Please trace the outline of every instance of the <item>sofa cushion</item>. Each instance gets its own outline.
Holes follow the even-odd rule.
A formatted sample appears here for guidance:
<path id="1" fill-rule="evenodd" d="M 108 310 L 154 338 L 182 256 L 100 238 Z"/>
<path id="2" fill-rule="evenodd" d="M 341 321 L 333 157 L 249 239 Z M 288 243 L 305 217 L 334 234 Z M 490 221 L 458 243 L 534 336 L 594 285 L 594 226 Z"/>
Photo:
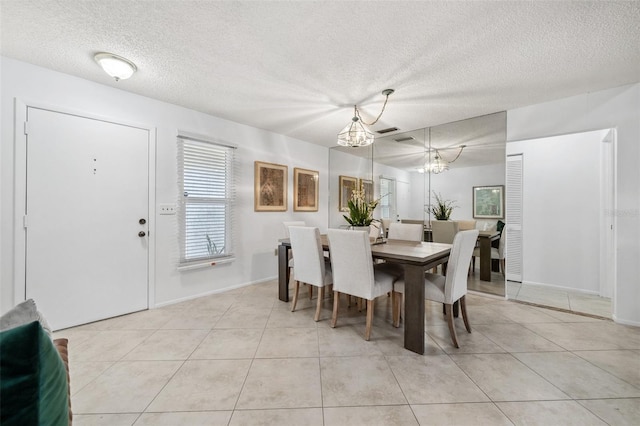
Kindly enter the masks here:
<path id="1" fill-rule="evenodd" d="M 50 338 L 52 334 L 50 327 L 45 319 L 37 309 L 37 307 L 33 299 L 29 299 L 22 302 L 0 317 L 0 331 L 6 330 L 12 328 L 29 323 L 33 321 L 39 321 Z"/>
<path id="2" fill-rule="evenodd" d="M 29 323 L 0 332 L 0 422 L 3 426 L 54 425 L 67 425 L 69 421 L 69 399 L 67 373 L 63 362 L 55 346 L 38 321 Z"/>

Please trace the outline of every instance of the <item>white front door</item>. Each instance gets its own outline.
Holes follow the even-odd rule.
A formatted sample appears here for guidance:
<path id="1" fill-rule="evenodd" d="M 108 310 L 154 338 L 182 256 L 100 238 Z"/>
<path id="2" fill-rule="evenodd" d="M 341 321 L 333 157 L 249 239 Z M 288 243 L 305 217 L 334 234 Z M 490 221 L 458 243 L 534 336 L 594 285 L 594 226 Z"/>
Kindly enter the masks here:
<path id="1" fill-rule="evenodd" d="M 26 297 L 34 299 L 54 330 L 145 309 L 148 305 L 148 212 L 149 198 L 148 175 L 149 130 L 37 108 L 29 107 L 27 111 L 27 146 L 25 222 L 26 234 Z"/>

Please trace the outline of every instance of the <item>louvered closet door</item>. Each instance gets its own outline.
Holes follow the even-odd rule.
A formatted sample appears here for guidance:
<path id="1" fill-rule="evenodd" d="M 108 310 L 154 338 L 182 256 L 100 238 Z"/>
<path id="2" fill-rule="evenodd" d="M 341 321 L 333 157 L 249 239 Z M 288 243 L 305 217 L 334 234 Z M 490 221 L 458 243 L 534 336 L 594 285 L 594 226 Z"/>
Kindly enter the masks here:
<path id="1" fill-rule="evenodd" d="M 522 240 L 522 222 L 523 208 L 522 204 L 523 200 L 522 194 L 523 182 L 523 154 L 507 156 L 506 214 L 506 228 L 507 232 L 506 259 L 506 280 L 522 282 L 522 264 L 523 254 L 522 249 L 523 245 Z"/>

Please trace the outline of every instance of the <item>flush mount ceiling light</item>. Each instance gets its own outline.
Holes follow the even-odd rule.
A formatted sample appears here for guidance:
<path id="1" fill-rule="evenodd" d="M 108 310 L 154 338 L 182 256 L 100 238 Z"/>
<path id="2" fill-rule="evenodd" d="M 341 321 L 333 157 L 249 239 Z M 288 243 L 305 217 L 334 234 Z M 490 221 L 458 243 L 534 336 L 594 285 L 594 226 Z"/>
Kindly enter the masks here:
<path id="1" fill-rule="evenodd" d="M 381 93 L 386 96 L 381 112 L 373 122 L 369 123 L 362 121 L 357 106 L 354 104 L 354 116 L 351 122 L 338 133 L 338 145 L 350 147 L 360 147 L 367 146 L 373 143 L 374 139 L 374 135 L 367 126 L 374 125 L 381 118 L 387 103 L 389 95 L 394 93 L 394 89 L 386 89 Z"/>
<path id="2" fill-rule="evenodd" d="M 94 59 L 108 75 L 115 78 L 116 81 L 127 79 L 131 77 L 137 69 L 136 65 L 127 59 L 114 54 L 103 52 L 95 54 Z"/>

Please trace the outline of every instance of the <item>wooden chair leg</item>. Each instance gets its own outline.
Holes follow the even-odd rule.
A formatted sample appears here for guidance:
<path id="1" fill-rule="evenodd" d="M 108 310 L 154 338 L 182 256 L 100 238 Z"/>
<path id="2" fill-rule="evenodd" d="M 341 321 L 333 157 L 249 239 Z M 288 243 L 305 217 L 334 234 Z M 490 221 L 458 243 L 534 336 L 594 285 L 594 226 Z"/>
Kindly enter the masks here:
<path id="1" fill-rule="evenodd" d="M 321 311 L 322 303 L 324 295 L 324 287 L 319 287 L 318 292 L 317 303 L 316 312 L 314 317 L 314 321 L 319 321 L 319 319 Z"/>
<path id="2" fill-rule="evenodd" d="M 294 312 L 295 310 L 298 298 L 300 282 L 296 280 L 295 283 L 295 288 L 294 295 L 293 299 L 291 312 Z"/>
<path id="3" fill-rule="evenodd" d="M 502 259 L 500 259 L 500 265 L 503 277 L 506 273 L 506 263 L 504 258 Z"/>
<path id="4" fill-rule="evenodd" d="M 403 294 L 398 292 L 392 292 L 392 310 L 393 322 L 393 326 L 397 328 L 399 327 L 401 312 L 402 306 L 402 302 Z"/>
<path id="5" fill-rule="evenodd" d="M 471 328 L 468 319 L 466 308 L 466 296 L 462 296 L 460 300 L 459 298 L 460 303 L 460 307 L 464 323 L 466 328 L 469 333 L 471 333 Z"/>
<path id="6" fill-rule="evenodd" d="M 370 339 L 371 329 L 372 325 L 374 308 L 374 300 L 367 300 L 367 304 L 366 325 L 364 339 L 367 341 L 371 340 Z"/>
<path id="7" fill-rule="evenodd" d="M 358 312 L 360 312 L 362 311 L 363 303 L 363 299 L 361 298 L 357 298 L 357 302 Z"/>
<path id="8" fill-rule="evenodd" d="M 334 328 L 336 327 L 338 314 L 339 296 L 340 292 L 334 291 L 334 296 L 333 311 L 332 316 L 331 327 Z"/>
<path id="9" fill-rule="evenodd" d="M 309 300 L 311 300 L 313 295 L 313 288 L 314 286 L 312 285 L 307 286 L 309 287 Z"/>
<path id="10" fill-rule="evenodd" d="M 445 306 L 448 325 L 453 344 L 456 348 L 459 348 L 459 346 L 455 329 L 453 314 L 452 309 L 452 304 L 446 304 Z"/>

